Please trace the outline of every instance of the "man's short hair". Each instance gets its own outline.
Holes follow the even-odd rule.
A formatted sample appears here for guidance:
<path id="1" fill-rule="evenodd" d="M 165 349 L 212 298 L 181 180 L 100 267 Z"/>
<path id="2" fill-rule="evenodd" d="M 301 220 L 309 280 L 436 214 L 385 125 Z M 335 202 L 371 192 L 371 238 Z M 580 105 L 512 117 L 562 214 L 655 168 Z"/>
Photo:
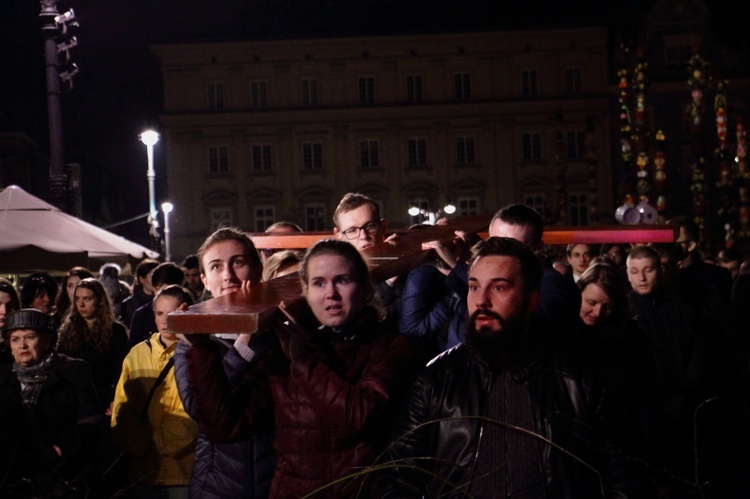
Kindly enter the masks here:
<path id="1" fill-rule="evenodd" d="M 635 259 L 647 259 L 651 260 L 654 265 L 659 268 L 661 260 L 660 256 L 658 251 L 653 248 L 649 246 L 643 245 L 639 245 L 632 249 L 626 260 L 626 264 Z"/>
<path id="2" fill-rule="evenodd" d="M 160 264 L 155 268 L 151 280 L 153 288 L 158 288 L 164 285 L 174 284 L 181 285 L 184 280 L 184 272 L 181 267 L 172 262 L 165 262 Z"/>
<path id="3" fill-rule="evenodd" d="M 676 226 L 683 229 L 686 240 L 685 242 L 698 242 L 700 237 L 700 232 L 697 224 L 689 215 L 684 215 L 682 216 L 676 217 L 667 221 L 668 225 Z"/>
<path id="4" fill-rule="evenodd" d="M 541 244 L 544 226 L 543 220 L 540 214 L 532 208 L 521 204 L 510 204 L 499 209 L 492 218 L 490 222 L 490 227 L 496 218 L 510 225 L 527 226 L 531 228 L 531 235 L 533 239 L 532 247 L 540 242 Z"/>
<path id="5" fill-rule="evenodd" d="M 333 221 L 335 226 L 341 229 L 338 222 L 340 214 L 349 212 L 358 208 L 364 205 L 369 205 L 371 208 L 375 218 L 375 221 L 381 221 L 379 207 L 372 198 L 360 193 L 353 193 L 349 192 L 343 197 L 336 208 L 333 215 Z"/>
<path id="6" fill-rule="evenodd" d="M 486 240 L 479 242 L 473 246 L 470 262 L 470 269 L 480 257 L 489 256 L 507 256 L 516 258 L 519 262 L 521 266 L 521 275 L 526 291 L 539 291 L 542 275 L 542 269 L 541 262 L 527 246 L 516 239 L 503 237 L 491 237 Z"/>
<path id="7" fill-rule="evenodd" d="M 149 273 L 160 264 L 157 260 L 146 258 L 139 263 L 136 268 L 135 272 L 136 278 L 146 278 Z"/>
<path id="8" fill-rule="evenodd" d="M 190 254 L 185 257 L 182 263 L 182 267 L 185 269 L 200 269 L 200 264 L 198 256 L 195 254 Z"/>
<path id="9" fill-rule="evenodd" d="M 727 264 L 728 263 L 738 261 L 741 263 L 743 260 L 743 256 L 741 252 L 734 248 L 726 248 L 719 251 L 717 258 L 718 262 Z"/>

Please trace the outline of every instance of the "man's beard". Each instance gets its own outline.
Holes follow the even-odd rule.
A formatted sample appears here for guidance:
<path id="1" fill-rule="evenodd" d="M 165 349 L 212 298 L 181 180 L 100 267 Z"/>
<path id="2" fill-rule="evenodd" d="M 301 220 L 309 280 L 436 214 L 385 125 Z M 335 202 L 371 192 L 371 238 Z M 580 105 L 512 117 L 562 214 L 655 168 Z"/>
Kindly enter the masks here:
<path id="1" fill-rule="evenodd" d="M 528 326 L 527 314 L 523 313 L 513 320 L 509 321 L 492 311 L 485 309 L 478 309 L 469 317 L 466 334 L 466 340 L 471 349 L 494 363 L 502 363 L 517 356 L 523 346 Z M 481 315 L 493 318 L 498 322 L 500 329 L 496 330 L 488 325 L 483 325 L 477 329 L 475 320 Z"/>

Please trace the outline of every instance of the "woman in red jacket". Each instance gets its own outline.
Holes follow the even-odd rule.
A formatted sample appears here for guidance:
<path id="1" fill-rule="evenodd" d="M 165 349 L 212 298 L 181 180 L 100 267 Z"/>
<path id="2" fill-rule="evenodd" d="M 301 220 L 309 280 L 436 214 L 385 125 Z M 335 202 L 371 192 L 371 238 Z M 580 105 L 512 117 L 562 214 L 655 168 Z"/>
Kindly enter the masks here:
<path id="1" fill-rule="evenodd" d="M 366 263 L 354 247 L 342 241 L 326 240 L 317 243 L 306 253 L 299 272 L 305 302 L 294 318 L 282 302 L 280 306 L 287 319 L 276 329 L 277 345 L 264 354 L 261 342 L 269 343 L 262 334 L 250 343 L 262 357 L 238 390 L 230 391 L 216 350 L 212 344 L 193 336 L 187 339 L 195 345 L 187 351 L 190 379 L 208 438 L 221 441 L 247 435 L 260 428 L 275 425 L 276 430 L 274 446 L 277 453 L 277 464 L 271 488 L 271 498 L 330 497 L 368 497 L 356 472 L 370 463 L 384 444 L 391 413 L 408 383 L 414 364 L 407 341 L 394 331 L 384 331 L 380 320 L 383 315 L 373 303 L 375 296 Z"/>

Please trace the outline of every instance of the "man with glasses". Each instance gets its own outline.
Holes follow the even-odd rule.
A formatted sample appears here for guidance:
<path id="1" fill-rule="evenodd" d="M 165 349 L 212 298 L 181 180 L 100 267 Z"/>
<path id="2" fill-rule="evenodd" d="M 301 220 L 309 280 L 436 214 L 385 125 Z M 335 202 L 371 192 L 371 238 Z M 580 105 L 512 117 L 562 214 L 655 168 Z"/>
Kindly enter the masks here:
<path id="1" fill-rule="evenodd" d="M 385 241 L 386 220 L 380 218 L 379 207 L 372 199 L 365 195 L 357 193 L 347 193 L 342 199 L 335 210 L 333 218 L 334 224 L 334 234 L 337 238 L 355 246 L 361 252 L 366 252 L 371 248 L 376 248 Z"/>

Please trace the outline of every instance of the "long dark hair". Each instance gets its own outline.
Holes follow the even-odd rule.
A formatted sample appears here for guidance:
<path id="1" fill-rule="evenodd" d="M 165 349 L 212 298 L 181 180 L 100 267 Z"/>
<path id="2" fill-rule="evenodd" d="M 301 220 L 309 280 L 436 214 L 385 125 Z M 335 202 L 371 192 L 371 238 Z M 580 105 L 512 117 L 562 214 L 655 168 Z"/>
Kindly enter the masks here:
<path id="1" fill-rule="evenodd" d="M 91 344 L 98 352 L 106 352 L 112 344 L 112 329 L 115 319 L 109 299 L 102 284 L 94 278 L 85 278 L 76 286 L 76 290 L 81 289 L 87 289 L 92 291 L 97 305 L 92 328 L 89 327 L 86 321 L 80 314 L 76 306 L 71 306 L 59 330 L 59 348 L 69 351 L 78 351 L 84 343 Z"/>
<path id="2" fill-rule="evenodd" d="M 93 274 L 88 268 L 77 266 L 70 269 L 63 279 L 60 290 L 59 290 L 55 299 L 55 314 L 56 318 L 64 319 L 68 312 L 71 304 L 71 302 L 67 292 L 67 285 L 70 277 L 77 277 L 82 280 L 88 278 L 94 278 Z"/>

